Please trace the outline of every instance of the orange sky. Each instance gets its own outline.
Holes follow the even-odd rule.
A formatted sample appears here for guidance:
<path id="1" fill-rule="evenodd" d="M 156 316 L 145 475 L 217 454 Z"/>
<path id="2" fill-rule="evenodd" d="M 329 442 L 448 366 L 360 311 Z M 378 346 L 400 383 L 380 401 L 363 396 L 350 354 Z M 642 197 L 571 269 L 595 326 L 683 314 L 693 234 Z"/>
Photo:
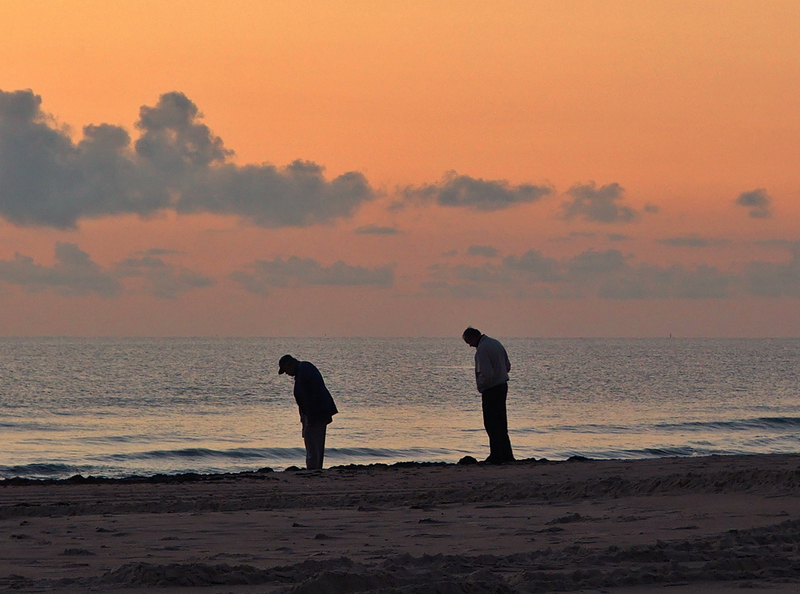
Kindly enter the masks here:
<path id="1" fill-rule="evenodd" d="M 500 336 L 800 336 L 800 104 L 800 6 L 795 2 L 589 2 L 181 2 L 9 2 L 0 6 L 0 90 L 6 93 L 29 89 L 41 98 L 39 118 L 23 125 L 0 113 L 0 335 L 458 335 L 467 323 Z M 150 167 L 166 172 L 166 164 L 136 151 L 142 105 L 157 111 L 161 95 L 180 92 L 200 110 L 192 130 L 203 124 L 232 153 L 159 184 Z M 324 167 L 325 184 L 348 172 L 359 172 L 373 197 L 330 214 L 324 200 L 304 209 L 304 191 L 277 198 L 269 192 L 237 195 L 249 173 L 268 174 L 264 164 L 275 165 L 283 184 L 286 166 L 298 158 Z M 124 163 L 145 176 L 107 191 L 108 179 L 75 152 L 86 125 L 121 126 L 132 140 L 122 153 Z M 39 170 L 36 159 L 19 162 L 20 144 L 44 151 L 42 141 L 29 140 L 47 128 L 60 152 L 54 168 L 67 162 L 88 179 L 94 174 L 107 185 L 75 182 L 60 169 Z M 53 181 L 51 198 L 75 216 L 55 221 L 25 178 Z M 138 196 L 162 189 L 172 202 L 144 210 L 115 196 L 126 189 Z M 472 189 L 457 206 L 447 205 L 447 189 L 459 182 Z M 213 187 L 214 206 L 195 195 Z M 226 167 L 232 186 L 213 177 Z M 177 212 L 182 198 L 193 213 Z M 290 213 L 305 213 L 309 218 L 298 223 Z"/>

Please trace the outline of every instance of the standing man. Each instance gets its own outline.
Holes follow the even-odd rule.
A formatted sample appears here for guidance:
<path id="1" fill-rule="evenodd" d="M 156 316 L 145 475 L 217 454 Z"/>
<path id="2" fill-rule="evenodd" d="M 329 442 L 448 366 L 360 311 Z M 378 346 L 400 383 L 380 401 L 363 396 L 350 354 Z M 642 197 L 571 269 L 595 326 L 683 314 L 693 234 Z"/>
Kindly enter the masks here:
<path id="1" fill-rule="evenodd" d="M 279 374 L 285 373 L 294 378 L 294 396 L 298 406 L 302 425 L 302 430 L 306 451 L 306 468 L 311 469 L 321 469 L 323 465 L 326 431 L 326 426 L 332 422 L 332 418 L 338 411 L 331 395 L 327 388 L 319 371 L 312 363 L 305 361 L 300 361 L 287 354 L 279 359 Z"/>
<path id="2" fill-rule="evenodd" d="M 490 454 L 485 462 L 491 464 L 500 464 L 514 460 L 508 430 L 506 404 L 509 374 L 511 367 L 505 348 L 498 340 L 488 337 L 475 328 L 469 327 L 462 334 L 463 340 L 472 347 L 476 348 L 475 359 L 475 371 L 477 387 L 482 396 L 482 406 L 484 425 L 490 441 Z"/>

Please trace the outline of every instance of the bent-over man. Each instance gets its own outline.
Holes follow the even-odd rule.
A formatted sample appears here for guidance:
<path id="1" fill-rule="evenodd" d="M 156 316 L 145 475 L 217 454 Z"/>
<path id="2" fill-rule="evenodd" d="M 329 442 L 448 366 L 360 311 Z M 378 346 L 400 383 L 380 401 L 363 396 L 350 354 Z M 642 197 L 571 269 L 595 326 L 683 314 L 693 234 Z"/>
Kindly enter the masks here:
<path id="1" fill-rule="evenodd" d="M 288 354 L 279 359 L 279 374 L 285 373 L 294 378 L 295 383 L 293 393 L 299 409 L 303 436 L 306 452 L 306 468 L 311 469 L 321 469 L 323 465 L 326 431 L 327 425 L 332 422 L 332 416 L 338 413 L 335 403 L 323 380 L 321 373 L 312 363 L 305 361 L 300 361 Z"/>

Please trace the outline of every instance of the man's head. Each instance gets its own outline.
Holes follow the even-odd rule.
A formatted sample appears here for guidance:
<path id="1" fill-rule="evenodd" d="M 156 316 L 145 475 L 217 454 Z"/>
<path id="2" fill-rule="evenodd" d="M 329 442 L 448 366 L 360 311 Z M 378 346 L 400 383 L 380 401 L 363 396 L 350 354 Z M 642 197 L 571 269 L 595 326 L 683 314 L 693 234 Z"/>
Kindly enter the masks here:
<path id="1" fill-rule="evenodd" d="M 279 361 L 279 374 L 285 373 L 293 377 L 296 375 L 297 369 L 298 360 L 292 356 L 287 354 L 281 357 Z"/>
<path id="2" fill-rule="evenodd" d="M 477 347 L 481 337 L 482 333 L 478 330 L 472 327 L 468 327 L 463 333 L 462 336 L 463 340 L 469 345 L 473 347 Z"/>

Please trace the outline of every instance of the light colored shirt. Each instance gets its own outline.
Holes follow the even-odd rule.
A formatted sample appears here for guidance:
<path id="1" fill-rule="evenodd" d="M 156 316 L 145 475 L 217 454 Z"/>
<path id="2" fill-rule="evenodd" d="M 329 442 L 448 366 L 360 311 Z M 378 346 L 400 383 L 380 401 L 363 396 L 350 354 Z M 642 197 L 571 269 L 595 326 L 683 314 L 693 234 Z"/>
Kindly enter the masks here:
<path id="1" fill-rule="evenodd" d="M 476 348 L 475 359 L 475 369 L 477 388 L 480 393 L 497 385 L 507 382 L 509 378 L 508 373 L 511 367 L 505 348 L 498 340 L 482 335 Z"/>

